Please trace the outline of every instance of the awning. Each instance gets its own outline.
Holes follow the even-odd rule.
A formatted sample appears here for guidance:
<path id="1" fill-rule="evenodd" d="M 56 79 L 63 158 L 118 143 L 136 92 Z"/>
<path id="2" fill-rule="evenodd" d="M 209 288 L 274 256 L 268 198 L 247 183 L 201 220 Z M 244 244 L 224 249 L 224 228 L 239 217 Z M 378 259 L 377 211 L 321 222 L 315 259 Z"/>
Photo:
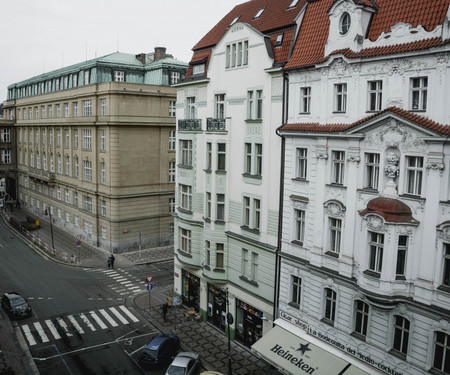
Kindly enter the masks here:
<path id="1" fill-rule="evenodd" d="M 251 347 L 252 351 L 259 356 L 273 365 L 283 373 L 297 375 L 301 374 L 328 375 L 370 375 L 365 371 L 313 344 L 297 336 L 278 326 L 275 326 Z"/>

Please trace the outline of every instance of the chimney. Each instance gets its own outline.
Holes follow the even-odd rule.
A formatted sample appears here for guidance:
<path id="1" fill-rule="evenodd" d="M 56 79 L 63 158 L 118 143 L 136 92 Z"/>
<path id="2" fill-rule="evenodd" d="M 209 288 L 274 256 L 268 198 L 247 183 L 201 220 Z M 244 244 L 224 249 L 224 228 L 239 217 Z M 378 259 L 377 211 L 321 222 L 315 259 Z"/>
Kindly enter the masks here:
<path id="1" fill-rule="evenodd" d="M 158 60 L 163 59 L 166 57 L 166 48 L 164 47 L 155 47 L 154 60 Z"/>
<path id="2" fill-rule="evenodd" d="M 141 62 L 143 64 L 147 63 L 146 62 L 146 53 L 141 53 L 135 56 L 137 60 Z"/>

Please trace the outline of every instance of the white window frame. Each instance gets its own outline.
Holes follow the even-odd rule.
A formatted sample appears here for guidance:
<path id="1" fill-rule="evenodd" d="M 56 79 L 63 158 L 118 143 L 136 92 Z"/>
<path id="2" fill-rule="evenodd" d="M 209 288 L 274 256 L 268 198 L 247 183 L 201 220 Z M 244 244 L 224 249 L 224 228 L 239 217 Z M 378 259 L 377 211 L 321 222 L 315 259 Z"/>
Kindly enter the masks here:
<path id="1" fill-rule="evenodd" d="M 410 79 L 410 109 L 413 111 L 426 111 L 427 107 L 428 83 L 428 77 L 415 77 Z"/>
<path id="2" fill-rule="evenodd" d="M 83 160 L 83 180 L 90 182 L 92 182 L 92 161 L 88 160 Z"/>
<path id="3" fill-rule="evenodd" d="M 380 273 L 382 272 L 383 254 L 385 243 L 385 238 L 383 233 L 380 233 L 369 231 L 369 250 L 368 269 L 373 272 Z"/>
<path id="4" fill-rule="evenodd" d="M 374 112 L 381 111 L 382 107 L 382 100 L 383 80 L 374 80 L 372 81 L 368 81 L 367 86 L 367 111 Z"/>
<path id="5" fill-rule="evenodd" d="M 405 160 L 406 174 L 406 183 L 405 190 L 406 194 L 409 194 L 418 196 L 422 196 L 422 189 L 424 174 L 424 158 L 421 156 L 406 156 Z"/>
<path id="6" fill-rule="evenodd" d="M 296 173 L 295 178 L 306 180 L 307 176 L 308 160 L 308 149 L 306 148 L 297 147 L 296 150 Z"/>
<path id="7" fill-rule="evenodd" d="M 100 150 L 105 151 L 106 149 L 106 130 L 104 129 L 100 129 Z"/>
<path id="8" fill-rule="evenodd" d="M 338 83 L 334 85 L 334 112 L 339 113 L 344 113 L 346 112 L 347 102 L 347 83 Z"/>
<path id="9" fill-rule="evenodd" d="M 191 254 L 191 231 L 180 227 L 179 230 L 179 244 L 180 250 L 188 254 Z"/>
<path id="10" fill-rule="evenodd" d="M 379 185 L 380 171 L 380 153 L 365 153 L 365 179 L 364 188 L 378 190 Z"/>
<path id="11" fill-rule="evenodd" d="M 180 207 L 185 210 L 190 211 L 192 211 L 192 187 L 193 186 L 180 184 L 179 186 L 180 200 Z"/>
<path id="12" fill-rule="evenodd" d="M 344 183 L 345 171 L 345 151 L 336 150 L 332 150 L 332 183 L 341 185 Z"/>
<path id="13" fill-rule="evenodd" d="M 328 249 L 329 251 L 334 253 L 339 254 L 341 250 L 342 232 L 342 220 L 337 218 L 329 217 L 328 220 L 328 230 L 329 234 L 328 243 Z"/>
<path id="14" fill-rule="evenodd" d="M 300 90 L 300 109 L 299 113 L 302 114 L 310 114 L 311 104 L 311 88 L 312 87 L 309 86 L 305 87 L 301 87 Z"/>

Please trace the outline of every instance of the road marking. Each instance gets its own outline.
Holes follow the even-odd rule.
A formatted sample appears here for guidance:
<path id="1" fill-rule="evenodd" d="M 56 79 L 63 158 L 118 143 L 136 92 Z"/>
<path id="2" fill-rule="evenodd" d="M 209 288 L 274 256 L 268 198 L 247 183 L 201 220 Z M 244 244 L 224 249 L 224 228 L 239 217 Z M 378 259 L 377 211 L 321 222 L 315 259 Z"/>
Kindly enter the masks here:
<path id="1" fill-rule="evenodd" d="M 69 332 L 68 327 L 64 320 L 60 317 L 57 317 L 56 320 L 61 327 L 65 332 L 65 334 L 69 337 L 73 336 L 72 333 Z"/>
<path id="2" fill-rule="evenodd" d="M 22 325 L 22 329 L 31 347 L 32 346 L 37 344 L 32 334 L 28 325 L 26 324 L 24 325 Z"/>
<path id="3" fill-rule="evenodd" d="M 61 337 L 57 331 L 57 330 L 52 321 L 50 320 L 45 320 L 46 325 L 47 325 L 55 339 L 61 339 Z"/>
<path id="4" fill-rule="evenodd" d="M 91 311 L 89 312 L 91 316 L 97 323 L 102 329 L 106 329 L 108 328 L 98 316 L 94 311 Z"/>
<path id="5" fill-rule="evenodd" d="M 114 276 L 109 275 L 111 278 L 116 279 L 117 282 L 119 279 L 127 279 L 124 277 L 122 276 L 124 275 L 118 274 Z"/>
<path id="6" fill-rule="evenodd" d="M 122 284 L 127 284 L 131 283 L 127 280 L 125 281 L 120 282 L 120 284 L 124 285 Z"/>
<path id="7" fill-rule="evenodd" d="M 33 323 L 39 335 L 40 336 L 43 343 L 49 342 L 49 340 L 42 327 L 40 323 L 39 322 L 35 322 Z"/>
<path id="8" fill-rule="evenodd" d="M 93 332 L 97 330 L 96 329 L 89 320 L 82 312 L 79 316 L 80 316 L 80 317 L 83 321 Z"/>
<path id="9" fill-rule="evenodd" d="M 129 317 L 129 318 L 135 322 L 139 322 L 139 320 L 124 306 L 122 305 L 118 307 Z"/>
<path id="10" fill-rule="evenodd" d="M 142 289 L 138 286 L 131 286 L 133 287 L 129 287 L 128 289 L 133 290 L 134 289 L 138 289 L 138 290 Z"/>
<path id="11" fill-rule="evenodd" d="M 113 327 L 117 327 L 118 325 L 104 309 L 100 309 L 99 311 L 103 316 Z"/>
<path id="12" fill-rule="evenodd" d="M 78 323 L 73 316 L 74 315 L 68 315 L 68 318 L 74 327 L 78 332 L 80 334 L 84 334 L 84 330 L 82 328 Z"/>
<path id="13" fill-rule="evenodd" d="M 112 307 L 108 309 L 122 322 L 120 323 L 126 324 L 130 323 L 119 313 L 115 307 Z"/>

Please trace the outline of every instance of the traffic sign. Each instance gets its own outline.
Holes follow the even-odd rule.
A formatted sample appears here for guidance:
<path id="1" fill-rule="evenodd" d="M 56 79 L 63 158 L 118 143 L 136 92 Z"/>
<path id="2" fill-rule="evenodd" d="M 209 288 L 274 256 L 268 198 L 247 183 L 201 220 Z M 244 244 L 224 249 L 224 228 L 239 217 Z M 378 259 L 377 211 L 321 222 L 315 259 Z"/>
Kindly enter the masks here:
<path id="1" fill-rule="evenodd" d="M 151 291 L 153 288 L 153 284 L 148 284 L 147 286 L 147 290 Z"/>
<path id="2" fill-rule="evenodd" d="M 153 281 L 153 276 L 146 276 L 145 278 L 148 283 L 151 283 L 152 279 Z"/>
<path id="3" fill-rule="evenodd" d="M 178 304 L 179 300 L 178 297 L 174 297 L 173 300 L 173 306 L 179 305 Z"/>

